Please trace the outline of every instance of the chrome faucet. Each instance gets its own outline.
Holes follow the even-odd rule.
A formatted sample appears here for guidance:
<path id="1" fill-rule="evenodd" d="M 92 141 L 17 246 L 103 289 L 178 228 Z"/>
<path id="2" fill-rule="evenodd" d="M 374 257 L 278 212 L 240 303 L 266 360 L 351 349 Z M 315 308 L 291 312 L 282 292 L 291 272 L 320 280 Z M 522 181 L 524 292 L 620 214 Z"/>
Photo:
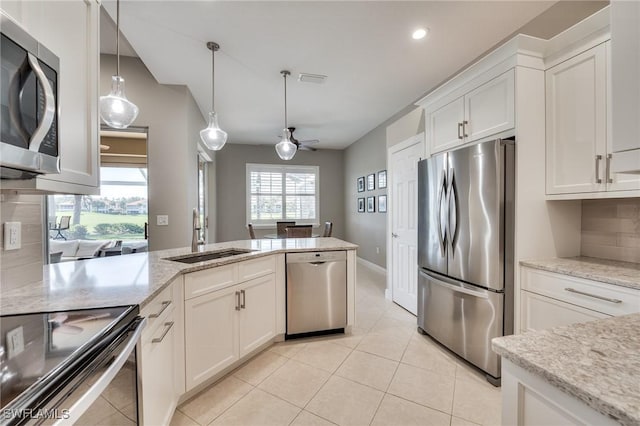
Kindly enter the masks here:
<path id="1" fill-rule="evenodd" d="M 201 246 L 205 244 L 204 240 L 199 239 L 199 232 L 202 228 L 200 222 L 197 209 L 193 208 L 193 227 L 192 242 L 191 247 L 193 253 L 199 251 L 197 246 Z"/>

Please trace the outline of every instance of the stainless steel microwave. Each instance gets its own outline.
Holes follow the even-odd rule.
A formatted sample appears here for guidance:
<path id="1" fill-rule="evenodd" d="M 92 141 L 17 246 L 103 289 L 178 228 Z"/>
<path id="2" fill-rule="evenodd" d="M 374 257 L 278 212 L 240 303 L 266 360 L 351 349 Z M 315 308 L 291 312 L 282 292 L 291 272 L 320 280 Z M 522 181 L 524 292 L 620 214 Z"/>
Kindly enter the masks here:
<path id="1" fill-rule="evenodd" d="M 0 31 L 1 35 L 0 60 L 1 75 L 0 86 L 1 95 L 0 136 L 0 179 L 24 179 L 47 173 L 60 173 L 58 123 L 59 115 L 58 100 L 59 78 L 59 58 L 45 47 L 7 16 L 0 14 Z"/>

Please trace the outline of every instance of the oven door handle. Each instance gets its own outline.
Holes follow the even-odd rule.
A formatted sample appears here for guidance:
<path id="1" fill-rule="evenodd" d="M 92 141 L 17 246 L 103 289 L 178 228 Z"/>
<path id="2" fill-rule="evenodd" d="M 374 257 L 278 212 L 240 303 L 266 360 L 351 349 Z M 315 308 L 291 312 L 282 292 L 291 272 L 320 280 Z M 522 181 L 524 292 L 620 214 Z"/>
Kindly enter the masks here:
<path id="1" fill-rule="evenodd" d="M 134 350 L 140 339 L 143 330 L 147 322 L 147 318 L 141 318 L 133 331 L 130 335 L 125 346 L 108 368 L 94 384 L 79 398 L 77 402 L 70 407 L 68 411 L 68 415 L 66 419 L 61 419 L 54 423 L 55 426 L 70 425 L 77 421 L 80 417 L 98 398 L 115 377 Z"/>
<path id="2" fill-rule="evenodd" d="M 29 146 L 29 150 L 35 152 L 39 152 L 40 147 L 51 127 L 54 120 L 56 105 L 53 90 L 47 78 L 39 64 L 37 59 L 32 53 L 28 53 L 28 60 L 34 73 L 44 92 L 45 99 L 44 110 L 44 114 L 30 140 Z"/>

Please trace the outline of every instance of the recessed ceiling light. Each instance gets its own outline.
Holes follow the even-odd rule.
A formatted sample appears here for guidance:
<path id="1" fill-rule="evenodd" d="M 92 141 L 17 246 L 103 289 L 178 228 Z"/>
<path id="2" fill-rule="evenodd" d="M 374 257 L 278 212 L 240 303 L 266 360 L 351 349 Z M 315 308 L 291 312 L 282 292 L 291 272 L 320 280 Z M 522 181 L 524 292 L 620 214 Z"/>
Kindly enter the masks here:
<path id="1" fill-rule="evenodd" d="M 416 40 L 418 40 L 424 38 L 427 34 L 428 30 L 423 28 L 419 28 L 412 33 L 412 38 Z"/>

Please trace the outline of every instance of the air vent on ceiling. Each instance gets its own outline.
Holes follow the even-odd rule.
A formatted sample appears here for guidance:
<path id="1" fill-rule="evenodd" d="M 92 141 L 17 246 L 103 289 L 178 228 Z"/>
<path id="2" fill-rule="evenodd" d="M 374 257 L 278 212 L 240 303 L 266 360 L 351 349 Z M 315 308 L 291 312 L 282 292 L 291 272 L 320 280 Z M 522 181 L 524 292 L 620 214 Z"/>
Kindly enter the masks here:
<path id="1" fill-rule="evenodd" d="M 328 76 L 315 74 L 305 73 L 300 73 L 298 79 L 298 81 L 306 83 L 308 83 L 323 84 Z"/>

